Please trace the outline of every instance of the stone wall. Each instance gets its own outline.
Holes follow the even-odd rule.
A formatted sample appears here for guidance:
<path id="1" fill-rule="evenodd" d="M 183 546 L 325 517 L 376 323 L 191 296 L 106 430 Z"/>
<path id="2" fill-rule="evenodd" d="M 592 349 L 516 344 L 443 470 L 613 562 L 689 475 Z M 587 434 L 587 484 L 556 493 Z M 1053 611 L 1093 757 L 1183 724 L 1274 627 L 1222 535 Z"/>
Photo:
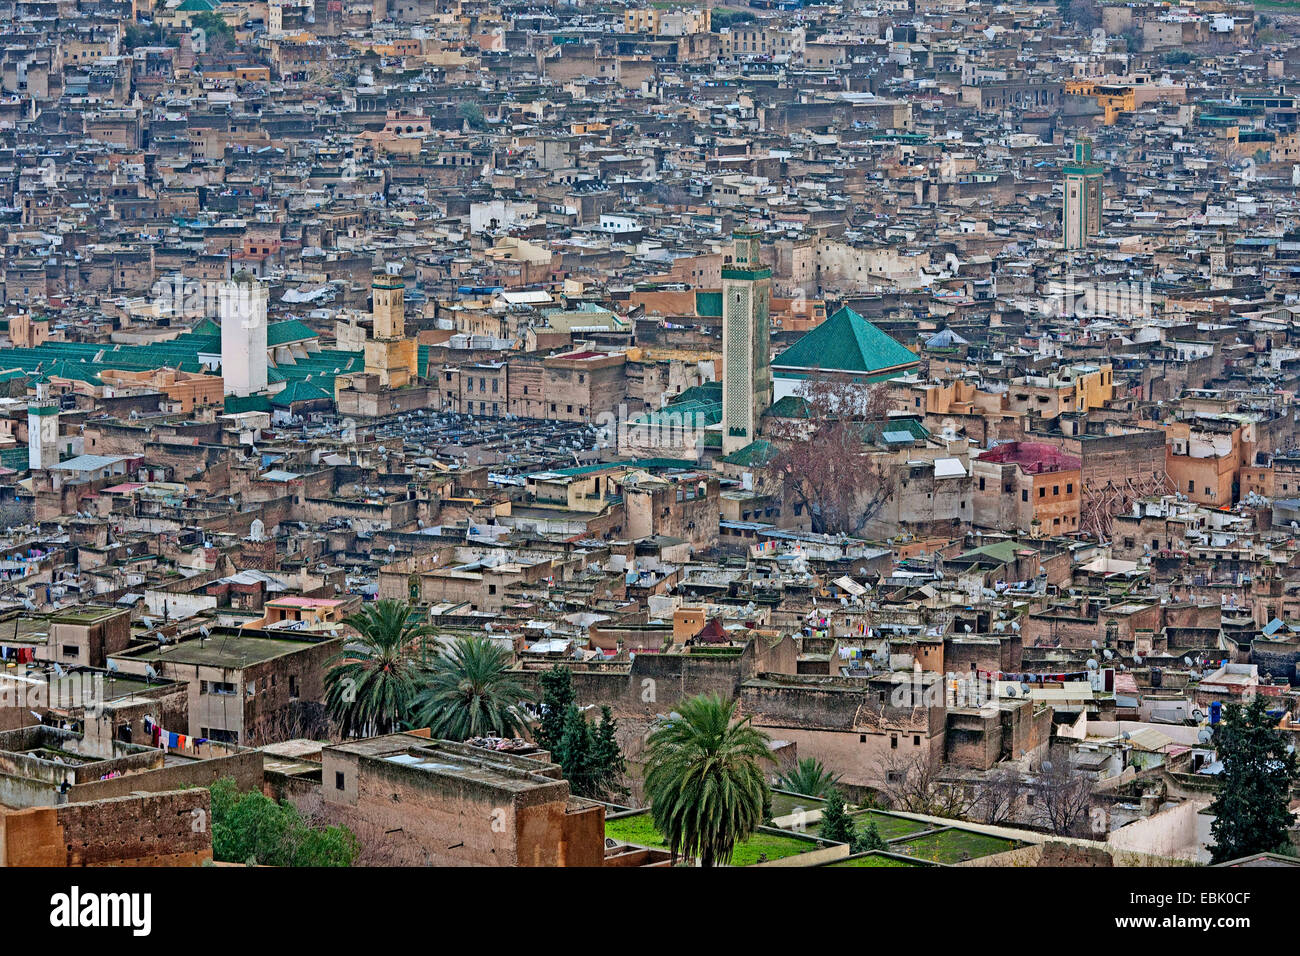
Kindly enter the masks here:
<path id="1" fill-rule="evenodd" d="M 9 812 L 0 815 L 0 866 L 170 866 L 199 865 L 212 858 L 209 792 L 204 788 L 139 795 L 132 795 L 86 803 L 74 803 Z"/>

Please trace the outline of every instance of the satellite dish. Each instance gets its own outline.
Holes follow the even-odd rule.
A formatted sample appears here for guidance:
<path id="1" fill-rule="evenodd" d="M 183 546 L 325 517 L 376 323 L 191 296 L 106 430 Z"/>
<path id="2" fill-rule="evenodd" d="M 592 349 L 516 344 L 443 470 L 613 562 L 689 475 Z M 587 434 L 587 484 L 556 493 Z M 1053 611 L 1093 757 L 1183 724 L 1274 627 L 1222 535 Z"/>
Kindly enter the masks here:
<path id="1" fill-rule="evenodd" d="M 1198 734 L 1198 742 L 1202 744 L 1207 744 L 1211 742 L 1213 738 L 1213 731 L 1208 727 L 1206 728 L 1202 728 Z"/>
<path id="2" fill-rule="evenodd" d="M 1089 670 L 1097 670 L 1099 665 L 1098 661 L 1092 658 L 1089 658 L 1086 665 Z"/>
<path id="3" fill-rule="evenodd" d="M 1017 688 L 1013 686 L 1006 687 L 1007 696 L 1015 698 L 1017 695 Z"/>
<path id="4" fill-rule="evenodd" d="M 1044 761 L 1041 766 L 1041 769 L 1045 772 L 1049 772 L 1053 769 L 1053 765 L 1051 761 Z"/>
<path id="5" fill-rule="evenodd" d="M 1189 656 L 1185 656 L 1183 659 L 1183 664 L 1190 667 L 1192 665 L 1192 661 Z"/>
<path id="6" fill-rule="evenodd" d="M 1109 648 L 1104 648 L 1102 651 L 1103 655 L 1106 660 L 1109 660 L 1113 658 L 1114 654 Z"/>
<path id="7" fill-rule="evenodd" d="M 146 665 L 145 673 L 148 680 L 152 680 L 158 677 L 156 670 L 150 665 Z"/>

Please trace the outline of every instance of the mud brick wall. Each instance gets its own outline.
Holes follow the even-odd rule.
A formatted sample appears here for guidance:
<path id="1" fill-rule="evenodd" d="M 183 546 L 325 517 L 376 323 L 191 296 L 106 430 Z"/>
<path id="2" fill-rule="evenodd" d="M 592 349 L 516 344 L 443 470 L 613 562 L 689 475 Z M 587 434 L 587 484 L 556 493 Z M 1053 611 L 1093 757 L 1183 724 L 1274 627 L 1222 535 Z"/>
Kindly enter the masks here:
<path id="1" fill-rule="evenodd" d="M 200 788 L 145 795 L 134 795 L 87 803 L 78 803 L 6 813 L 0 819 L 0 864 L 8 866 L 169 866 L 200 865 L 211 858 L 211 816 L 208 790 Z"/>

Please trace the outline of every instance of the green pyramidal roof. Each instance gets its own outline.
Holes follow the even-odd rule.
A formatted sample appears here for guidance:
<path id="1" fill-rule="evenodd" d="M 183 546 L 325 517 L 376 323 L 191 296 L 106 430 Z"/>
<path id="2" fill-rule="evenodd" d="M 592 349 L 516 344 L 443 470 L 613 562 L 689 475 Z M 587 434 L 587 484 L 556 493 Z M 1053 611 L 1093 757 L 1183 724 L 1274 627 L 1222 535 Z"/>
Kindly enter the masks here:
<path id="1" fill-rule="evenodd" d="M 801 338 L 792 346 L 773 360 L 772 367 L 779 368 L 873 373 L 891 369 L 900 369 L 918 364 L 918 357 L 851 309 L 844 307 Z"/>

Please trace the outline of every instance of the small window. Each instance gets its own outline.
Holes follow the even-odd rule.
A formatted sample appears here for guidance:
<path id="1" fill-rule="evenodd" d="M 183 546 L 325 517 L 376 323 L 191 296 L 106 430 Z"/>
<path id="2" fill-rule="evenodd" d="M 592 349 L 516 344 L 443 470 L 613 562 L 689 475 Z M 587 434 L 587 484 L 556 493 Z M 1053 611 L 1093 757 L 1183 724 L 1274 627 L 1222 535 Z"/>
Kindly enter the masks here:
<path id="1" fill-rule="evenodd" d="M 345 788 L 345 776 L 343 772 L 335 772 L 335 789 L 341 791 Z"/>

